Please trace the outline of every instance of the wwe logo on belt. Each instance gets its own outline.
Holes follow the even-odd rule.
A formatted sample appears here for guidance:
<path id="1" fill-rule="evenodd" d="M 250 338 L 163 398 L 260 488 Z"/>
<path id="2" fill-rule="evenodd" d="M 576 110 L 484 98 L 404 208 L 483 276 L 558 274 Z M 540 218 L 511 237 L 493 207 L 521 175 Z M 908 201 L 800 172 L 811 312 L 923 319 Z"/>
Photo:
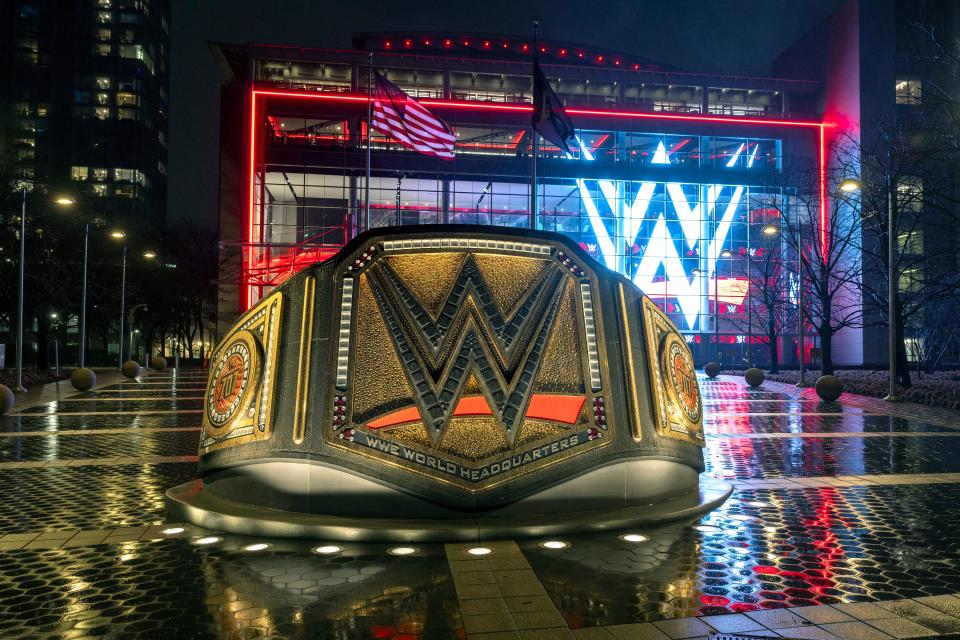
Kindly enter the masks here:
<path id="1" fill-rule="evenodd" d="M 448 296 L 435 316 L 429 312 L 387 263 L 379 260 L 369 271 L 372 288 L 397 353 L 404 366 L 418 409 L 434 444 L 451 418 L 470 374 L 474 374 L 497 420 L 511 444 L 523 419 L 550 333 L 556 319 L 567 278 L 559 266 L 552 264 L 534 283 L 510 312 L 502 314 L 489 287 L 472 257 L 467 255 Z"/>

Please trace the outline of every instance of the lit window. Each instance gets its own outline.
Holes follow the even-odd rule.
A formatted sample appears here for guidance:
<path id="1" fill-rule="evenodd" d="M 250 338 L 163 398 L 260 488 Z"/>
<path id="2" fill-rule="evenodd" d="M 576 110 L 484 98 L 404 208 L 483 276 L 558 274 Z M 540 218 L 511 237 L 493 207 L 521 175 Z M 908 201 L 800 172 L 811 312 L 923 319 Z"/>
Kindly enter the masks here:
<path id="1" fill-rule="evenodd" d="M 107 185 L 103 184 L 92 184 L 92 192 L 95 196 L 102 197 L 106 197 L 108 192 Z"/>
<path id="2" fill-rule="evenodd" d="M 38 45 L 38 40 L 34 38 L 18 38 L 16 42 L 18 50 L 19 49 L 37 53 L 39 48 Z"/>
<path id="3" fill-rule="evenodd" d="M 122 107 L 117 109 L 117 119 L 139 120 L 139 110 L 134 107 Z"/>
<path id="4" fill-rule="evenodd" d="M 96 79 L 96 87 L 99 89 L 109 89 L 111 86 L 111 78 L 107 76 L 98 76 Z"/>
<path id="5" fill-rule="evenodd" d="M 28 116 L 32 115 L 33 109 L 31 104 L 27 102 L 23 102 L 19 103 L 16 103 L 14 107 L 15 114 L 18 116 Z"/>
<path id="6" fill-rule="evenodd" d="M 119 106 L 139 106 L 139 97 L 137 94 L 124 92 L 118 92 L 116 95 L 116 104 Z"/>
<path id="7" fill-rule="evenodd" d="M 109 12 L 100 11 L 102 12 L 98 12 L 98 21 L 103 24 L 108 24 L 112 22 L 112 14 Z"/>
<path id="8" fill-rule="evenodd" d="M 102 9 L 110 9 L 112 5 L 112 0 L 98 0 L 98 7 Z"/>
<path id="9" fill-rule="evenodd" d="M 96 93 L 97 100 L 97 104 L 102 105 L 108 105 L 109 103 L 110 94 L 106 93 Z"/>
<path id="10" fill-rule="evenodd" d="M 141 184 L 146 184 L 146 177 L 144 173 L 136 169 L 116 168 L 114 171 L 114 180 L 118 182 L 133 182 Z"/>
<path id="11" fill-rule="evenodd" d="M 898 243 L 901 251 L 908 254 L 923 254 L 923 231 L 920 229 L 915 229 L 911 231 L 898 234 Z"/>
<path id="12" fill-rule="evenodd" d="M 917 213 L 922 211 L 924 196 L 922 179 L 916 176 L 905 176 L 898 179 L 897 188 L 897 204 L 899 211 Z"/>
<path id="13" fill-rule="evenodd" d="M 108 27 L 102 27 L 97 29 L 97 39 L 100 41 L 109 41 L 112 36 L 112 30 Z"/>
<path id="14" fill-rule="evenodd" d="M 36 115 L 39 117 L 47 117 L 49 105 L 45 103 L 37 104 Z"/>
<path id="15" fill-rule="evenodd" d="M 105 120 L 110 118 L 110 109 L 107 107 L 97 107 L 95 110 L 95 114 L 98 119 Z"/>
<path id="16" fill-rule="evenodd" d="M 111 53 L 111 44 L 104 44 L 96 44 L 94 48 L 97 55 L 104 56 L 109 56 Z"/>
<path id="17" fill-rule="evenodd" d="M 84 181 L 88 180 L 89 174 L 89 168 L 85 166 L 72 166 L 71 171 L 71 176 L 72 180 L 77 181 Z"/>
<path id="18" fill-rule="evenodd" d="M 104 168 L 93 168 L 93 179 L 97 181 L 103 181 L 107 179 L 109 175 L 109 170 Z"/>
<path id="19" fill-rule="evenodd" d="M 900 275 L 898 284 L 900 293 L 913 293 L 918 291 L 923 287 L 924 273 L 921 267 L 906 268 Z"/>
<path id="20" fill-rule="evenodd" d="M 916 78 L 898 78 L 896 81 L 896 103 L 907 105 L 920 105 L 922 102 L 922 84 L 920 79 Z"/>

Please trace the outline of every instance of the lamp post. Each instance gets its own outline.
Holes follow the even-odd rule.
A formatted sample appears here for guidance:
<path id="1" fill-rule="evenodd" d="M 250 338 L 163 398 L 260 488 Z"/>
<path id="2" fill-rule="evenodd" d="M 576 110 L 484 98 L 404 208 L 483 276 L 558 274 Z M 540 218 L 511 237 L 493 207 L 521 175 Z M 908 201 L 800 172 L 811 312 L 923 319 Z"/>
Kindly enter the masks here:
<path id="1" fill-rule="evenodd" d="M 896 353 L 897 349 L 896 326 L 897 309 L 896 266 L 896 246 L 894 216 L 894 203 L 895 193 L 891 174 L 889 167 L 886 176 L 887 198 L 888 274 L 888 316 L 889 388 L 888 395 L 883 398 L 888 402 L 902 402 L 902 397 L 898 395 L 897 383 L 897 363 Z"/>
<path id="2" fill-rule="evenodd" d="M 87 294 L 88 274 L 89 238 L 90 225 L 89 222 L 84 221 L 84 241 L 82 275 L 82 296 L 80 318 L 78 354 L 79 368 L 85 368 L 86 326 Z M 77 204 L 74 199 L 67 197 L 56 198 L 56 203 L 63 206 L 71 206 Z"/>
<path id="3" fill-rule="evenodd" d="M 747 270 L 747 296 L 748 318 L 748 351 L 747 362 L 748 368 L 753 368 L 753 359 L 752 306 L 752 276 L 751 231 L 752 221 L 748 211 L 747 228 L 747 245 L 746 250 Z"/>
<path id="4" fill-rule="evenodd" d="M 778 226 L 774 224 L 767 224 L 762 227 L 761 232 L 768 238 L 777 235 L 780 230 Z M 769 307 L 769 293 L 765 293 L 764 305 L 767 306 L 768 320 L 775 311 Z M 765 292 L 769 284 L 768 280 L 769 274 L 769 269 L 764 269 L 764 280 Z M 777 346 L 773 342 L 772 338 L 768 338 L 772 350 L 777 350 Z M 776 294 L 779 299 L 779 286 Z M 773 363 L 772 360 L 773 356 L 771 354 L 771 368 Z M 765 251 L 767 244 L 765 240 Z M 778 299 L 774 302 L 779 303 Z"/>
<path id="5" fill-rule="evenodd" d="M 896 259 L 897 249 L 895 235 L 894 213 L 895 209 L 895 194 L 892 176 L 888 165 L 884 178 L 886 190 L 887 244 L 888 255 L 887 259 L 888 281 L 888 333 L 889 379 L 888 395 L 883 398 L 886 402 L 902 402 L 902 397 L 898 394 L 897 383 L 897 368 L 896 353 L 897 349 L 896 330 L 897 299 L 896 280 Z M 840 182 L 839 187 L 841 192 L 850 194 L 859 191 L 862 185 L 856 178 L 846 178 Z"/>
<path id="6" fill-rule="evenodd" d="M 18 393 L 27 391 L 23 386 L 23 344 L 24 292 L 25 270 L 25 246 L 26 224 L 26 187 L 22 185 L 21 190 L 22 199 L 20 239 L 19 289 L 18 305 L 17 340 L 17 381 L 13 391 Z"/>
<path id="7" fill-rule="evenodd" d="M 121 281 L 120 304 L 120 318 L 118 348 L 118 369 L 122 368 L 123 360 L 124 327 L 125 313 L 125 297 L 127 254 L 127 246 L 125 241 L 122 247 L 122 270 Z M 118 240 L 125 240 L 126 234 L 122 231 L 117 230 L 110 233 L 111 237 Z"/>
<path id="8" fill-rule="evenodd" d="M 719 341 L 719 324 L 720 320 L 719 295 L 719 276 L 720 264 L 718 260 L 715 270 L 714 289 L 715 334 L 715 351 L 716 361 L 720 364 Z M 732 252 L 728 249 L 723 249 L 720 253 L 720 257 L 725 258 L 731 258 Z"/>
<path id="9" fill-rule="evenodd" d="M 127 350 L 127 355 L 131 357 L 133 356 L 133 334 L 141 332 L 138 330 L 134 332 L 133 325 L 134 317 L 139 309 L 147 309 L 147 303 L 142 301 L 139 305 L 135 305 L 130 310 L 130 346 Z M 144 257 L 147 255 L 145 252 Z M 146 252 L 151 253 L 153 252 Z"/>
<path id="10" fill-rule="evenodd" d="M 798 335 L 799 357 L 799 379 L 796 386 L 803 388 L 811 386 L 806 380 L 805 375 L 805 339 L 804 306 L 803 265 L 802 222 L 798 208 L 797 217 L 797 256 L 798 278 L 798 293 L 797 297 L 798 305 Z"/>
<path id="11" fill-rule="evenodd" d="M 715 343 L 714 356 L 719 365 L 719 306 L 718 283 L 718 275 L 719 271 L 718 266 L 715 269 L 714 304 L 714 341 Z M 694 268 L 690 272 L 695 275 L 702 275 L 706 273 L 701 268 Z M 723 257 L 728 257 L 733 254 L 727 249 L 724 249 L 719 255 Z M 707 282 L 709 287 L 709 278 Z M 709 291 L 707 295 L 709 296 Z"/>

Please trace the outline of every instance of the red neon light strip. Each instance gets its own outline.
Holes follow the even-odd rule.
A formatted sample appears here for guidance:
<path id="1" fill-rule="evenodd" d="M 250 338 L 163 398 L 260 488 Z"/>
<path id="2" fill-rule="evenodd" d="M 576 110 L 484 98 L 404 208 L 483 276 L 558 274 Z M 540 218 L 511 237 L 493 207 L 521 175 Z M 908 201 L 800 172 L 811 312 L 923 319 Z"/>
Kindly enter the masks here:
<path id="1" fill-rule="evenodd" d="M 254 241 L 254 212 L 255 204 L 254 200 L 255 176 L 256 127 L 257 119 L 256 109 L 257 91 L 251 91 L 250 118 L 249 147 L 249 200 L 247 234 L 247 242 L 249 247 Z M 245 300 L 246 308 L 249 309 L 252 305 L 252 288 L 245 284 L 241 284 L 241 300 Z"/>
<path id="2" fill-rule="evenodd" d="M 542 394 L 534 394 L 531 398 L 525 418 L 547 420 L 572 425 L 576 423 L 586 399 L 584 396 L 577 396 Z M 385 428 L 421 420 L 421 415 L 416 407 L 408 407 L 388 414 L 368 423 L 367 427 L 373 429 Z M 493 415 L 492 411 L 484 396 L 468 396 L 460 399 L 454 411 L 454 416 L 470 416 Z"/>
<path id="3" fill-rule="evenodd" d="M 565 111 L 571 115 L 585 115 L 607 117 L 622 117 L 663 120 L 702 121 L 737 124 L 752 124 L 809 127 L 820 127 L 824 124 L 816 121 L 765 119 L 736 116 L 694 115 L 677 114 L 665 112 L 650 112 L 573 108 L 569 108 Z M 528 113 L 532 112 L 532 105 L 516 103 L 493 103 L 446 99 L 421 99 L 417 101 L 422 105 L 446 108 L 460 108 Z M 319 92 L 296 92 L 255 89 L 254 93 L 259 95 L 345 102 L 366 103 L 369 99 L 367 95 Z"/>
<path id="4" fill-rule="evenodd" d="M 826 156 L 825 127 L 821 125 L 819 133 L 819 179 L 820 233 L 821 253 L 822 259 L 825 264 L 829 264 L 827 251 L 828 247 L 827 221 L 826 188 Z"/>

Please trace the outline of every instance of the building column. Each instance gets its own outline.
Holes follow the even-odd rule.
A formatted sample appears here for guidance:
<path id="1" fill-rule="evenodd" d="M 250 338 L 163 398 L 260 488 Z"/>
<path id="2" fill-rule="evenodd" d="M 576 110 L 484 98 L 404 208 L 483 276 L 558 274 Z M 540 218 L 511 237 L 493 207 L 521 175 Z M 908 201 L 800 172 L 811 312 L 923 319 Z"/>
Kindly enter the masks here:
<path id="1" fill-rule="evenodd" d="M 451 89 L 451 81 L 450 74 L 449 70 L 443 70 L 443 99 L 450 99 L 452 94 Z"/>
<path id="2" fill-rule="evenodd" d="M 347 242 L 358 233 L 362 225 L 360 210 L 360 191 L 358 185 L 358 178 L 352 174 L 349 178 L 348 195 L 349 221 L 345 239 Z"/>
<path id="3" fill-rule="evenodd" d="M 709 114 L 709 86 L 701 86 L 701 114 Z"/>
<path id="4" fill-rule="evenodd" d="M 441 200 L 442 215 L 441 222 L 447 225 L 450 221 L 450 185 L 451 181 L 449 177 L 445 177 L 441 179 L 442 185 Z"/>

